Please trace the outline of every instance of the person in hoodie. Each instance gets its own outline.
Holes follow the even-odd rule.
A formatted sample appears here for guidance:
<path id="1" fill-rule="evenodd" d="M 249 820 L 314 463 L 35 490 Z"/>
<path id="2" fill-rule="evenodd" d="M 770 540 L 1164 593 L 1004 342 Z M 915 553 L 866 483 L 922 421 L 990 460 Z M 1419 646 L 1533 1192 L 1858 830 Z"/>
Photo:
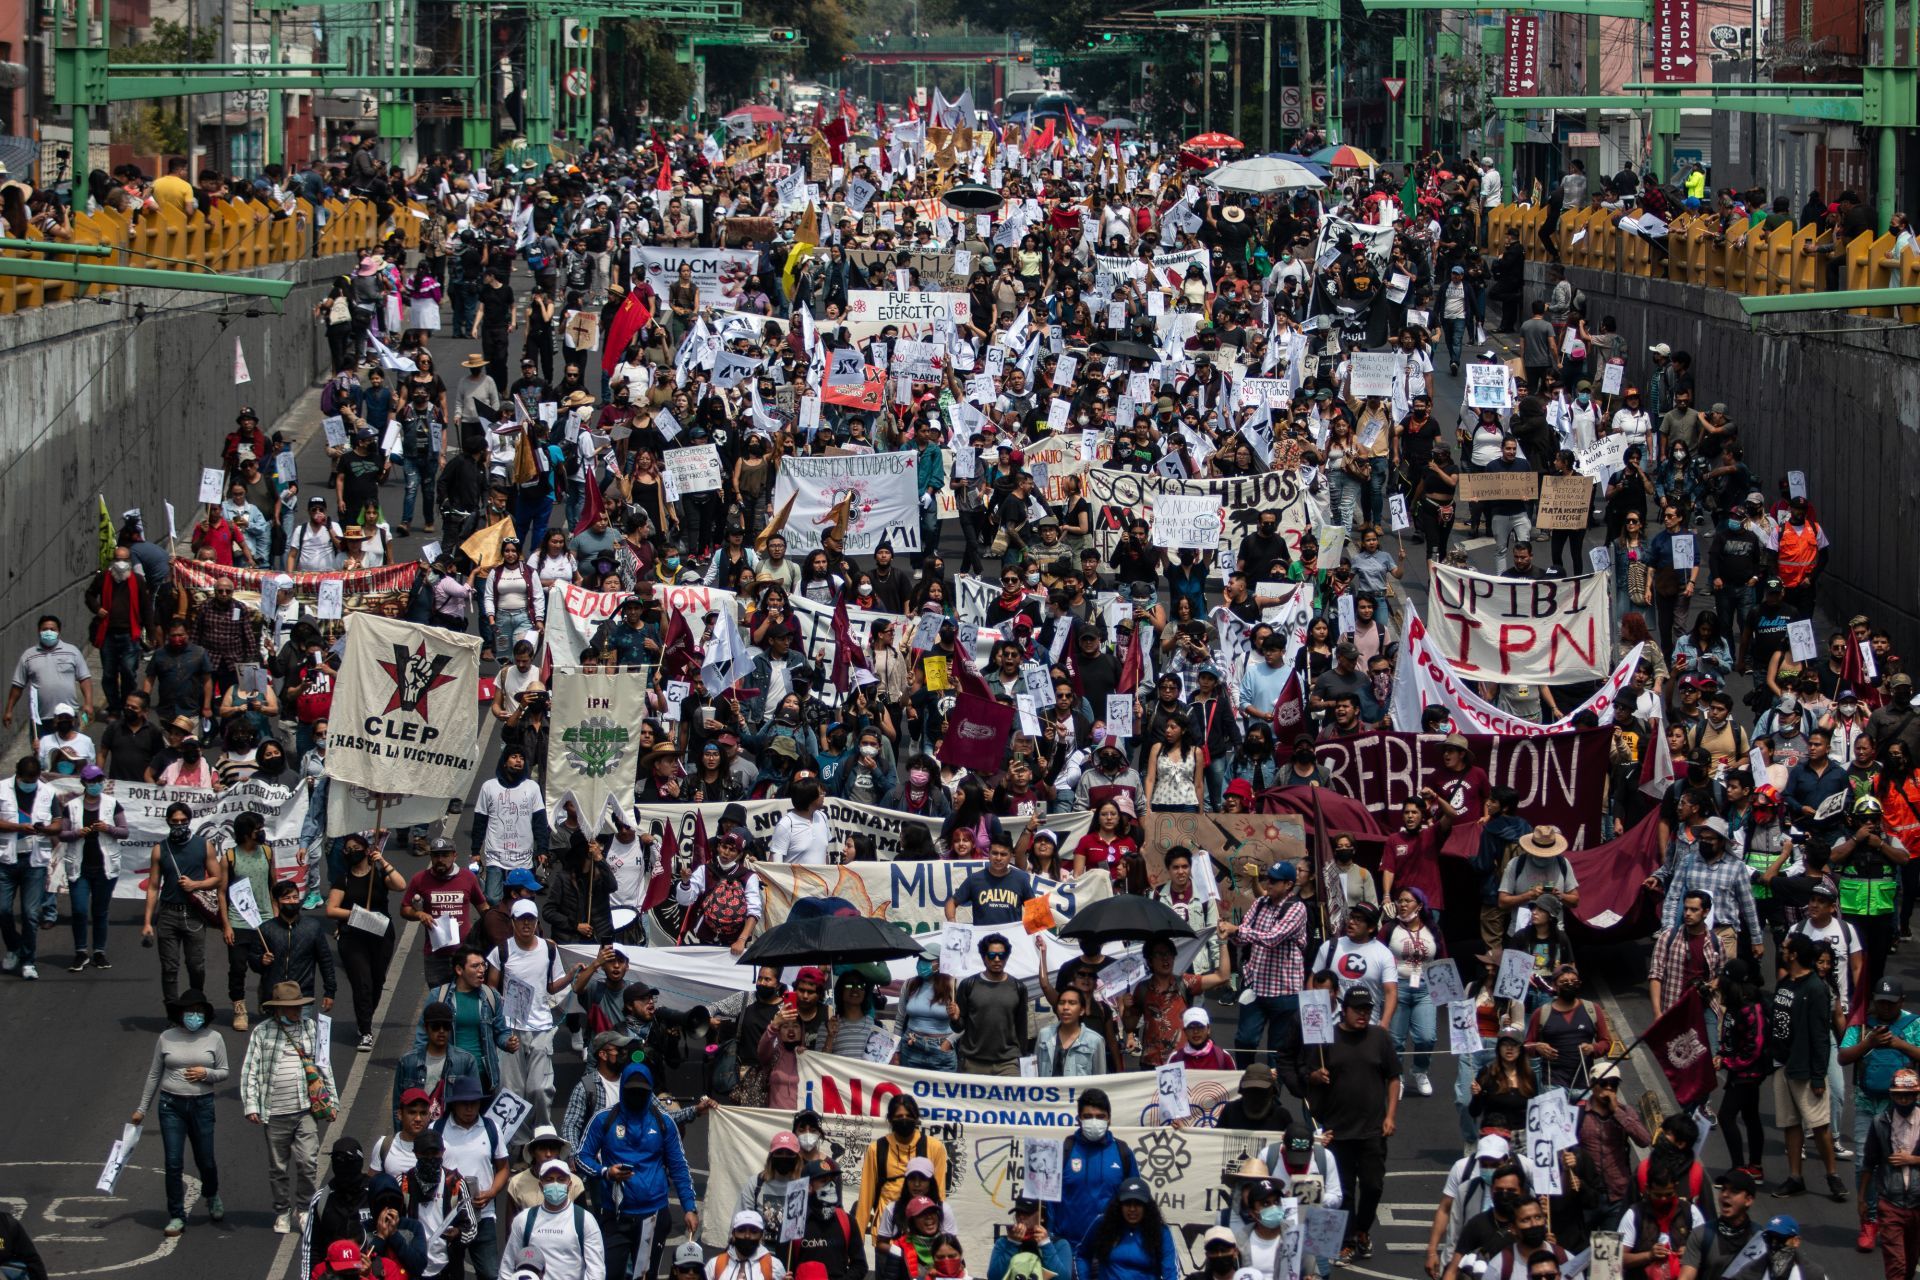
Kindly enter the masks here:
<path id="1" fill-rule="evenodd" d="M 597 1183 L 608 1275 L 631 1276 L 635 1259 L 651 1257 L 655 1222 L 668 1203 L 670 1188 L 682 1206 L 688 1238 L 698 1238 L 699 1212 L 694 1186 L 677 1127 L 653 1108 L 654 1083 L 651 1071 L 643 1064 L 631 1063 L 622 1072 L 618 1103 L 592 1117 L 576 1155 L 581 1169 Z"/>
<path id="2" fill-rule="evenodd" d="M 1110 1133 L 1111 1105 L 1106 1091 L 1093 1087 L 1080 1092 L 1078 1104 L 1078 1128 L 1064 1142 L 1060 1201 L 1048 1205 L 1048 1227 L 1053 1233 L 1071 1243 L 1081 1242 L 1099 1221 L 1120 1186 L 1139 1175 L 1138 1163 L 1130 1148 Z"/>
<path id="3" fill-rule="evenodd" d="M 483 867 L 483 891 L 488 902 L 500 902 L 507 873 L 520 869 L 532 870 L 536 858 L 547 853 L 550 833 L 543 791 L 528 775 L 525 749 L 510 745 L 504 749 L 494 777 L 483 784 L 473 807 L 472 855 Z"/>
<path id="4" fill-rule="evenodd" d="M 330 1177 L 326 1186 L 314 1195 L 304 1219 L 298 1275 L 311 1275 L 316 1259 L 324 1259 L 335 1242 L 344 1240 L 358 1245 L 362 1235 L 362 1216 L 370 1189 L 364 1154 L 358 1140 L 343 1135 L 335 1141 L 330 1152 Z"/>
<path id="5" fill-rule="evenodd" d="M 1123 1181 L 1076 1251 L 1076 1280 L 1180 1280 L 1180 1256 L 1170 1227 L 1165 1223 L 1148 1184 L 1136 1175 Z"/>
<path id="6" fill-rule="evenodd" d="M 865 1241 L 854 1225 L 851 1215 L 841 1206 L 842 1182 L 839 1164 L 823 1152 L 805 1166 L 810 1192 L 806 1221 L 801 1235 L 783 1247 L 788 1274 L 797 1276 L 803 1267 L 818 1267 L 821 1280 L 864 1280 L 870 1271 Z"/>
<path id="7" fill-rule="evenodd" d="M 361 1245 L 362 1253 L 396 1262 L 408 1280 L 419 1280 L 427 1266 L 428 1246 L 421 1224 L 407 1213 L 406 1197 L 397 1178 L 384 1174 L 375 1174 L 368 1180 L 366 1196 L 367 1216 L 366 1233 Z"/>

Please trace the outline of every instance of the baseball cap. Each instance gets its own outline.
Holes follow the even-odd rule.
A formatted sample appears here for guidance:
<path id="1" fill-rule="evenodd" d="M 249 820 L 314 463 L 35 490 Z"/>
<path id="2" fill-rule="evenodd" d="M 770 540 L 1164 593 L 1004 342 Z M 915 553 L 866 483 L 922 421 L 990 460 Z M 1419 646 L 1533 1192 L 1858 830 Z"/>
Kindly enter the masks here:
<path id="1" fill-rule="evenodd" d="M 553 1173 L 572 1174 L 566 1162 L 556 1159 L 550 1159 L 539 1165 L 538 1176 L 543 1177 Z"/>
<path id="2" fill-rule="evenodd" d="M 1242 1094 L 1251 1089 L 1271 1091 L 1274 1087 L 1274 1076 L 1271 1068 L 1263 1063 L 1255 1063 L 1248 1066 L 1243 1074 L 1240 1086 Z"/>
<path id="3" fill-rule="evenodd" d="M 1703 825 L 1704 829 L 1712 831 L 1723 839 L 1730 838 L 1729 828 L 1725 820 L 1716 816 L 1706 820 Z"/>
<path id="4" fill-rule="evenodd" d="M 1671 355 L 1672 350 L 1669 344 L 1663 342 L 1651 345 L 1648 349 L 1652 354 L 1658 355 L 1664 357 Z"/>
<path id="5" fill-rule="evenodd" d="M 1277 881 L 1289 881 L 1297 879 L 1297 870 L 1292 862 L 1282 860 L 1274 862 L 1267 867 L 1264 874 L 1267 879 Z"/>
<path id="6" fill-rule="evenodd" d="M 1211 1027 L 1211 1017 L 1206 1009 L 1198 1007 L 1190 1007 L 1185 1012 L 1182 1019 L 1183 1026 L 1191 1027 L 1195 1026 L 1204 1027 Z"/>
<path id="7" fill-rule="evenodd" d="M 1477 1160 L 1496 1163 L 1507 1158 L 1511 1149 L 1509 1140 L 1496 1134 L 1489 1134 L 1480 1138 L 1476 1147 L 1475 1154 Z"/>
<path id="8" fill-rule="evenodd" d="M 1116 1191 L 1115 1200 L 1122 1204 L 1130 1202 L 1145 1204 L 1153 1203 L 1151 1188 L 1144 1180 L 1136 1176 L 1125 1180 Z"/>
<path id="9" fill-rule="evenodd" d="M 431 1097 L 425 1090 L 415 1086 L 404 1091 L 400 1098 L 400 1106 L 403 1108 L 417 1102 L 431 1104 Z"/>
<path id="10" fill-rule="evenodd" d="M 1374 1007 L 1375 1001 L 1372 991 L 1364 985 L 1358 985 L 1346 992 L 1342 1000 L 1343 1008 L 1361 1008 L 1370 1009 Z"/>
<path id="11" fill-rule="evenodd" d="M 520 868 L 508 873 L 504 881 L 505 887 L 525 890 L 531 892 L 539 892 L 543 886 L 531 870 Z"/>
<path id="12" fill-rule="evenodd" d="M 1207 1230 L 1200 1239 L 1203 1249 L 1216 1244 L 1237 1247 L 1237 1241 L 1231 1229 L 1221 1226 L 1215 1226 Z"/>
<path id="13" fill-rule="evenodd" d="M 1900 980 L 1890 977 L 1884 977 L 1874 986 L 1872 995 L 1874 999 L 1886 999 L 1896 1001 L 1903 1001 L 1905 997 L 1904 987 Z"/>
<path id="14" fill-rule="evenodd" d="M 1790 1215 L 1781 1214 L 1769 1218 L 1762 1230 L 1767 1236 L 1785 1239 L 1800 1235 L 1800 1228 L 1796 1219 Z"/>
<path id="15" fill-rule="evenodd" d="M 786 1152 L 798 1154 L 800 1149 L 796 1135 L 792 1132 L 783 1130 L 775 1134 L 770 1144 L 770 1152 Z"/>
<path id="16" fill-rule="evenodd" d="M 1719 1181 L 1721 1186 L 1727 1190 L 1742 1192 L 1751 1195 L 1757 1195 L 1758 1185 L 1752 1174 L 1743 1169 L 1735 1168 L 1727 1173 Z"/>
<path id="17" fill-rule="evenodd" d="M 538 918 L 539 908 L 531 899 L 520 899 L 513 904 L 510 910 L 510 916 L 515 919 L 522 918 Z"/>
<path id="18" fill-rule="evenodd" d="M 764 1232 L 765 1228 L 765 1222 L 760 1213 L 751 1209 L 745 1209 L 736 1212 L 731 1220 L 731 1230 L 738 1230 L 747 1228 Z"/>
<path id="19" fill-rule="evenodd" d="M 422 1015 L 422 1024 L 428 1026 L 438 1023 L 452 1025 L 455 1020 L 455 1009 L 449 1001 L 435 1001 L 426 1006 Z"/>
<path id="20" fill-rule="evenodd" d="M 334 1272 L 358 1272 L 361 1260 L 359 1247 L 354 1241 L 344 1239 L 333 1242 L 327 1249 L 327 1270 Z"/>
<path id="21" fill-rule="evenodd" d="M 674 1269 L 685 1267 L 703 1268 L 705 1263 L 704 1252 L 701 1245 L 694 1241 L 684 1241 L 675 1248 L 671 1264 Z"/>
<path id="22" fill-rule="evenodd" d="M 938 1208 L 937 1203 L 927 1196 L 915 1196 L 908 1202 L 906 1216 L 909 1221 L 923 1213 Z"/>

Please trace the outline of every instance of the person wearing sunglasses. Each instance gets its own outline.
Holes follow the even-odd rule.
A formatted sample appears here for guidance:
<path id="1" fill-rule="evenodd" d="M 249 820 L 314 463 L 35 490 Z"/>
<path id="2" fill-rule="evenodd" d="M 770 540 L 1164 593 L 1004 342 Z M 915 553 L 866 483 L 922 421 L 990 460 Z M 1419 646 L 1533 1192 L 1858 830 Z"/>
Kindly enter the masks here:
<path id="1" fill-rule="evenodd" d="M 960 983 L 949 1011 L 952 1021 L 961 1028 L 958 1046 L 961 1071 L 967 1074 L 1011 1076 L 1019 1074 L 1019 1059 L 1028 1040 L 1027 1009 L 1023 985 L 1009 977 L 1006 971 L 1011 945 L 1006 935 L 991 932 L 978 942 L 978 951 L 986 971 L 966 978 Z"/>

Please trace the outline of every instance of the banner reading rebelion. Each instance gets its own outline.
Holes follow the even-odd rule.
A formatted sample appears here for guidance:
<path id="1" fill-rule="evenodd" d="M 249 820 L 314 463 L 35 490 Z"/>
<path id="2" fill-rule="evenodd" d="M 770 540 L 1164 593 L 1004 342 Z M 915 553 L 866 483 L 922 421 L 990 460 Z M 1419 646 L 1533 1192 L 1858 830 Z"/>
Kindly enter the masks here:
<path id="1" fill-rule="evenodd" d="M 985 867 L 983 860 L 899 861 L 879 863 L 860 862 L 838 866 L 803 866 L 755 862 L 754 866 L 762 885 L 764 922 L 768 928 L 785 921 L 797 898 L 832 897 L 848 900 L 866 916 L 886 919 L 913 933 L 937 933 L 945 927 L 944 907 L 970 873 Z M 1064 881 L 1036 876 L 1037 888 L 1048 897 L 1055 919 L 1063 924 L 1084 906 L 1111 896 L 1111 879 L 1101 874 Z M 972 914 L 964 906 L 959 912 L 963 924 Z"/>
<path id="2" fill-rule="evenodd" d="M 1435 646 L 1455 670 L 1468 678 L 1506 684 L 1549 684 L 1607 677 L 1612 637 L 1610 574 L 1528 580 L 1496 577 L 1437 564 L 1432 567 L 1429 629 Z"/>
<path id="3" fill-rule="evenodd" d="M 700 249 L 642 247 L 637 249 L 637 261 L 647 284 L 664 304 L 682 266 L 690 268 L 692 279 L 698 289 L 700 306 L 738 309 L 744 300 L 746 283 L 758 267 L 759 254 L 752 250 Z"/>
<path id="4" fill-rule="evenodd" d="M 1177 1256 L 1168 1265 L 1182 1275 L 1204 1268 L 1203 1234 L 1216 1222 L 1223 1177 L 1260 1152 L 1276 1135 L 1213 1128 L 1133 1127 L 1116 1124 L 1112 1133 L 1132 1150 L 1165 1220 L 1174 1232 Z M 966 1257 L 986 1259 L 1025 1183 L 1025 1139 L 1061 1135 L 1065 1130 L 942 1119 L 928 1121 L 927 1131 L 945 1144 L 949 1158 L 942 1200 L 953 1208 Z M 721 1106 L 709 1115 L 710 1173 L 704 1203 L 732 1206 L 763 1164 L 774 1135 L 792 1124 L 790 1112 Z M 859 1186 L 864 1161 L 875 1140 L 887 1134 L 883 1118 L 823 1113 L 823 1138 L 847 1188 Z M 1071 1094 L 1097 1081 L 1119 1081 L 1128 1077 L 1041 1080 L 995 1079 L 989 1083 L 1005 1093 L 1024 1085 Z M 702 1218 L 707 1242 L 722 1247 L 728 1236 L 727 1214 L 714 1213 Z M 1153 1073 L 1136 1073 L 1130 1078 L 1152 1094 Z M 1231 1073 L 1189 1073 L 1190 1082 L 1198 1075 L 1220 1075 L 1237 1082 Z M 984 1276 L 983 1263 L 971 1269 Z M 807 1052 L 801 1060 L 823 1056 Z"/>
<path id="5" fill-rule="evenodd" d="M 547 804 L 556 822 L 566 800 L 574 801 L 584 831 L 590 836 L 605 829 L 609 804 L 631 795 L 637 757 L 633 727 L 646 718 L 647 676 L 629 672 L 597 672 L 587 675 L 577 670 L 554 671 L 545 791 Z"/>
<path id="6" fill-rule="evenodd" d="M 1396 666 L 1391 704 L 1394 728 L 1404 732 L 1418 732 L 1425 707 L 1444 706 L 1461 732 L 1521 736 L 1538 736 L 1569 731 L 1580 714 L 1592 712 L 1599 726 L 1612 725 L 1620 693 L 1630 684 L 1645 646 L 1636 645 L 1615 668 L 1605 683 L 1581 705 L 1551 724 L 1540 724 L 1508 713 L 1481 698 L 1433 644 L 1426 625 L 1411 601 L 1406 601 L 1406 637 L 1401 660 Z"/>
<path id="7" fill-rule="evenodd" d="M 359 612 L 346 617 L 346 652 L 337 678 L 329 730 L 326 770 L 328 777 L 383 793 L 464 798 L 484 742 L 478 722 L 479 637 Z"/>
<path id="8" fill-rule="evenodd" d="M 1577 850 L 1603 839 L 1601 821 L 1606 791 L 1612 729 L 1598 728 L 1539 736 L 1467 735 L 1472 762 L 1485 770 L 1491 785 L 1511 786 L 1519 795 L 1519 811 L 1536 825 L 1557 825 Z M 1457 809 L 1467 798 L 1441 767 L 1442 736 L 1387 732 L 1320 740 L 1315 747 L 1316 759 L 1330 770 L 1332 789 L 1358 801 L 1374 813 L 1389 816 L 1388 829 L 1397 828 L 1397 807 L 1431 785 Z M 1483 820 L 1476 804 L 1468 800 L 1470 811 L 1462 814 L 1456 831 Z"/>
<path id="9" fill-rule="evenodd" d="M 820 546 L 824 530 L 832 524 L 831 510 L 845 497 L 850 499 L 844 551 L 848 554 L 871 554 L 880 541 L 889 542 L 896 554 L 921 550 L 915 453 L 908 450 L 884 453 L 830 457 L 796 456 L 782 461 L 771 507 L 780 511 L 791 497 L 794 503 L 783 531 L 790 549 L 803 555 Z"/>

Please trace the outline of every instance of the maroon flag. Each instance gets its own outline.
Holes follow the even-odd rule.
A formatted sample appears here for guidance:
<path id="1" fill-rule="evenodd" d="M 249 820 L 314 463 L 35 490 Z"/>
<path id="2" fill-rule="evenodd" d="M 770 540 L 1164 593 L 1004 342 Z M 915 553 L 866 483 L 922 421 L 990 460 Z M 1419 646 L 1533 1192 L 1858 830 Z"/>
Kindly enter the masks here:
<path id="1" fill-rule="evenodd" d="M 1690 1110 L 1709 1099 L 1718 1081 L 1708 1038 L 1702 997 L 1698 988 L 1689 988 L 1683 997 L 1648 1027 L 1642 1039 L 1654 1055 L 1673 1090 L 1677 1104 L 1683 1110 Z"/>
<path id="2" fill-rule="evenodd" d="M 1277 755 L 1282 747 L 1305 726 L 1305 703 L 1297 671 L 1290 674 L 1274 704 L 1272 722 L 1275 751 Z"/>
<path id="3" fill-rule="evenodd" d="M 702 814 L 696 809 L 694 814 L 695 824 L 692 839 L 693 846 L 689 859 L 687 871 L 690 877 L 693 870 L 706 865 L 709 859 L 709 839 Z"/>
<path id="4" fill-rule="evenodd" d="M 998 703 L 963 689 L 956 694 L 937 755 L 942 764 L 990 775 L 1003 767 L 1014 729 L 1015 712 L 1013 707 Z"/>
<path id="5" fill-rule="evenodd" d="M 572 530 L 576 535 L 585 532 L 604 511 L 604 500 L 597 478 L 597 467 L 590 463 L 585 467 L 585 496 L 583 502 L 581 519 Z"/>
<path id="6" fill-rule="evenodd" d="M 994 700 L 991 689 L 975 669 L 966 646 L 962 645 L 956 648 L 956 658 L 952 673 L 957 691 L 990 702 Z"/>
<path id="7" fill-rule="evenodd" d="M 849 691 L 852 667 L 871 670 L 868 659 L 856 641 L 851 628 L 845 599 L 836 600 L 831 625 L 834 647 L 831 669 L 831 680 L 834 688 L 843 695 Z"/>
<path id="8" fill-rule="evenodd" d="M 642 913 L 652 910 L 666 902 L 670 895 L 673 883 L 673 867 L 678 851 L 677 840 L 671 822 L 662 825 L 658 848 L 660 861 L 649 881 L 639 908 Z"/>
<path id="9" fill-rule="evenodd" d="M 1133 693 L 1139 688 L 1145 676 L 1146 660 L 1143 636 L 1145 628 L 1136 621 L 1130 632 L 1129 640 L 1123 658 L 1116 691 L 1120 693 Z"/>
<path id="10" fill-rule="evenodd" d="M 685 679 L 687 670 L 695 665 L 696 648 L 693 636 L 684 615 L 679 610 L 672 610 L 663 640 L 661 662 L 663 678 L 668 679 Z"/>

